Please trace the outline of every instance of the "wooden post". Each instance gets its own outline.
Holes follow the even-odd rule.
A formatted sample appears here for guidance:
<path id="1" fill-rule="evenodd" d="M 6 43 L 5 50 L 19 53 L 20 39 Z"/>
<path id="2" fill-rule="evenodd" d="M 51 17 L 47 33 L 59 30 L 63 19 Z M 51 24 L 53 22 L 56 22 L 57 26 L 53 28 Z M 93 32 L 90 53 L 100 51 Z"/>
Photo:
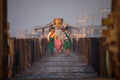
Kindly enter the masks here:
<path id="1" fill-rule="evenodd" d="M 106 67 L 107 69 L 106 64 L 106 52 L 105 45 L 103 45 L 103 43 L 105 40 L 105 38 L 99 38 L 99 74 L 102 78 L 103 77 L 107 76 L 107 70 Z"/>
<path id="2" fill-rule="evenodd" d="M 15 46 L 14 47 L 15 44 L 14 43 L 15 39 L 13 38 L 11 38 L 9 39 L 10 43 L 10 49 L 9 56 L 8 60 L 9 58 L 8 70 L 9 68 L 8 73 L 8 77 L 12 77 L 13 75 L 13 69 L 14 61 L 15 49 L 14 50 Z"/>
<path id="3" fill-rule="evenodd" d="M 8 51 L 9 53 L 8 49 L 9 50 L 7 42 L 7 34 L 8 36 L 7 31 L 7 0 L 0 0 L 0 80 L 3 80 L 7 78 L 8 74 L 8 69 L 7 71 L 8 67 L 7 65 L 8 65 L 7 61 L 8 62 L 7 58 L 8 60 Z"/>
<path id="4" fill-rule="evenodd" d="M 118 40 L 114 40 L 111 45 L 113 47 L 109 48 L 109 52 L 110 50 L 113 54 L 112 58 L 113 60 L 114 66 L 112 63 L 113 70 L 114 68 L 113 72 L 114 76 L 116 79 L 116 80 L 120 80 L 120 0 L 112 0 L 112 15 L 113 25 L 112 26 L 114 31 L 115 29 L 116 34 L 113 35 L 116 37 L 113 37 L 117 39 Z M 112 31 L 111 33 L 113 34 Z"/>

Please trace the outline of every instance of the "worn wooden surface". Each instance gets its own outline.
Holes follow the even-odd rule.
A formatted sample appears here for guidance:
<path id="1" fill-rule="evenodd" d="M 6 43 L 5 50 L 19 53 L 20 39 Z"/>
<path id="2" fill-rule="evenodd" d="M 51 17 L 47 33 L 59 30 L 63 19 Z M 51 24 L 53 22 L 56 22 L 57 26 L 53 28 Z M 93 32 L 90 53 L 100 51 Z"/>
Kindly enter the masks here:
<path id="1" fill-rule="evenodd" d="M 8 33 L 6 32 L 8 31 L 7 28 L 7 0 L 0 0 L 0 79 L 5 79 L 7 76 L 6 72 L 7 74 L 8 72 L 8 66 L 7 68 L 8 61 L 7 58 L 8 60 L 9 46 L 8 48 L 7 37 Z"/>
<path id="2" fill-rule="evenodd" d="M 3 3 L 2 5 L 3 1 L 4 0 L 0 0 L 0 69 L 2 68 L 2 62 L 3 50 Z M 0 80 L 2 78 L 3 72 L 1 69 L 0 72 Z"/>
<path id="3" fill-rule="evenodd" d="M 115 76 L 117 80 L 120 80 L 120 0 L 112 0 L 112 18 L 114 21 L 113 22 L 113 26 L 116 30 L 116 34 L 114 35 L 117 40 L 113 43 L 115 43 L 115 45 L 113 45 L 113 50 L 114 48 L 113 52 L 114 56 L 113 54 L 113 60 L 114 64 L 113 68 L 114 72 L 113 70 Z M 116 48 L 118 51 L 115 51 Z"/>
<path id="4" fill-rule="evenodd" d="M 89 64 L 88 66 L 86 59 L 85 61 L 84 57 L 77 53 L 75 53 L 71 52 L 69 57 L 65 53 L 65 52 L 60 53 L 62 54 L 56 54 L 56 53 L 52 55 L 50 54 L 48 54 L 40 60 L 36 62 L 30 67 L 27 69 L 21 72 L 23 73 L 19 74 L 18 74 L 13 78 L 7 79 L 10 80 L 35 80 L 33 79 L 38 80 L 113 80 L 115 79 L 100 77 L 102 78 L 98 78 L 97 72 L 95 72 L 94 68 L 92 68 Z"/>
<path id="5" fill-rule="evenodd" d="M 70 56 L 67 56 L 64 51 L 63 53 L 59 54 L 56 53 L 52 55 L 48 53 L 47 55 L 40 60 L 36 62 L 30 67 L 24 71 L 23 70 L 21 74 L 17 74 L 15 78 L 15 79 L 22 78 L 20 79 L 25 78 L 25 79 L 32 78 L 36 78 L 40 79 L 45 78 L 71 78 L 75 79 L 73 78 L 89 77 L 96 77 L 98 76 L 96 72 L 94 70 L 90 65 L 87 65 L 87 63 L 85 59 L 83 58 L 84 57 L 79 55 L 79 54 L 71 52 Z"/>
<path id="6" fill-rule="evenodd" d="M 106 49 L 107 54 L 106 57 L 107 55 L 106 61 L 107 59 L 107 69 L 108 69 L 107 71 L 109 75 L 109 76 L 114 77 L 117 79 L 115 80 L 120 80 L 120 68 L 119 70 L 120 66 L 120 0 L 112 0 L 112 3 L 111 12 L 107 18 L 106 21 L 107 19 L 108 23 L 104 25 L 107 26 L 107 30 L 109 34 L 108 36 L 107 34 L 105 35 L 106 41 L 104 41 Z"/>

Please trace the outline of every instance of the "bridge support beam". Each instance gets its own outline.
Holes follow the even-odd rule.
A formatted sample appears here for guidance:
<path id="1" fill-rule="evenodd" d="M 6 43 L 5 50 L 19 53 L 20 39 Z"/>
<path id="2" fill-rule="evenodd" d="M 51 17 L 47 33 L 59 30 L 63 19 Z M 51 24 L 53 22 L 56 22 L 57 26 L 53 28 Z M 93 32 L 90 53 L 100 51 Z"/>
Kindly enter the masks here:
<path id="1" fill-rule="evenodd" d="M 9 50 L 7 43 L 7 34 L 8 36 L 7 31 L 7 0 L 0 0 L 0 80 L 4 80 L 8 77 L 7 76 L 8 71 L 7 73 L 8 69 L 7 71 L 8 67 L 7 69 L 8 62 L 7 58 L 8 60 L 8 48 Z"/>

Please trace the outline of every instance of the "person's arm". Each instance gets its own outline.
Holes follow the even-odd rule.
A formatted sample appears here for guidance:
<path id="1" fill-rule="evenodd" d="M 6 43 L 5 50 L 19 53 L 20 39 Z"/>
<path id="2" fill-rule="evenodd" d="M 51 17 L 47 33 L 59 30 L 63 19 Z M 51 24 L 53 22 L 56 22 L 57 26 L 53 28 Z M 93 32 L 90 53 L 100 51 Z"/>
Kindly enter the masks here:
<path id="1" fill-rule="evenodd" d="M 61 37 L 62 40 L 62 45 L 64 42 L 64 33 L 63 31 L 61 36 L 62 38 Z"/>
<path id="2" fill-rule="evenodd" d="M 49 39 L 49 37 L 51 33 L 50 31 L 47 36 L 48 41 Z"/>

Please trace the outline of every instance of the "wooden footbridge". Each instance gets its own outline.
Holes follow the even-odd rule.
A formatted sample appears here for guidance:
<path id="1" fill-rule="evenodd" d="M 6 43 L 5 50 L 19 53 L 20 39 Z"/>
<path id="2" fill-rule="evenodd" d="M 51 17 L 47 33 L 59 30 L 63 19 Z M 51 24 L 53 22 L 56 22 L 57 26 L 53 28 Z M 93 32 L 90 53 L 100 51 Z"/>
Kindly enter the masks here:
<path id="1" fill-rule="evenodd" d="M 48 43 L 46 38 L 42 38 L 41 40 L 35 39 L 19 39 L 11 38 L 11 43 L 9 59 L 9 74 L 9 79 L 7 80 L 19 80 L 26 79 L 24 80 L 39 79 L 74 79 L 89 80 L 89 78 L 96 80 L 101 76 L 101 80 L 105 79 L 103 80 L 110 79 L 105 77 L 107 77 L 107 72 L 105 60 L 105 48 L 101 44 L 102 39 L 98 38 L 79 38 L 78 40 L 74 39 L 72 40 L 71 51 L 69 56 L 66 55 L 64 50 L 62 53 L 58 54 L 55 52 L 52 56 L 49 52 Z M 110 80 L 112 80 L 111 78 Z"/>

